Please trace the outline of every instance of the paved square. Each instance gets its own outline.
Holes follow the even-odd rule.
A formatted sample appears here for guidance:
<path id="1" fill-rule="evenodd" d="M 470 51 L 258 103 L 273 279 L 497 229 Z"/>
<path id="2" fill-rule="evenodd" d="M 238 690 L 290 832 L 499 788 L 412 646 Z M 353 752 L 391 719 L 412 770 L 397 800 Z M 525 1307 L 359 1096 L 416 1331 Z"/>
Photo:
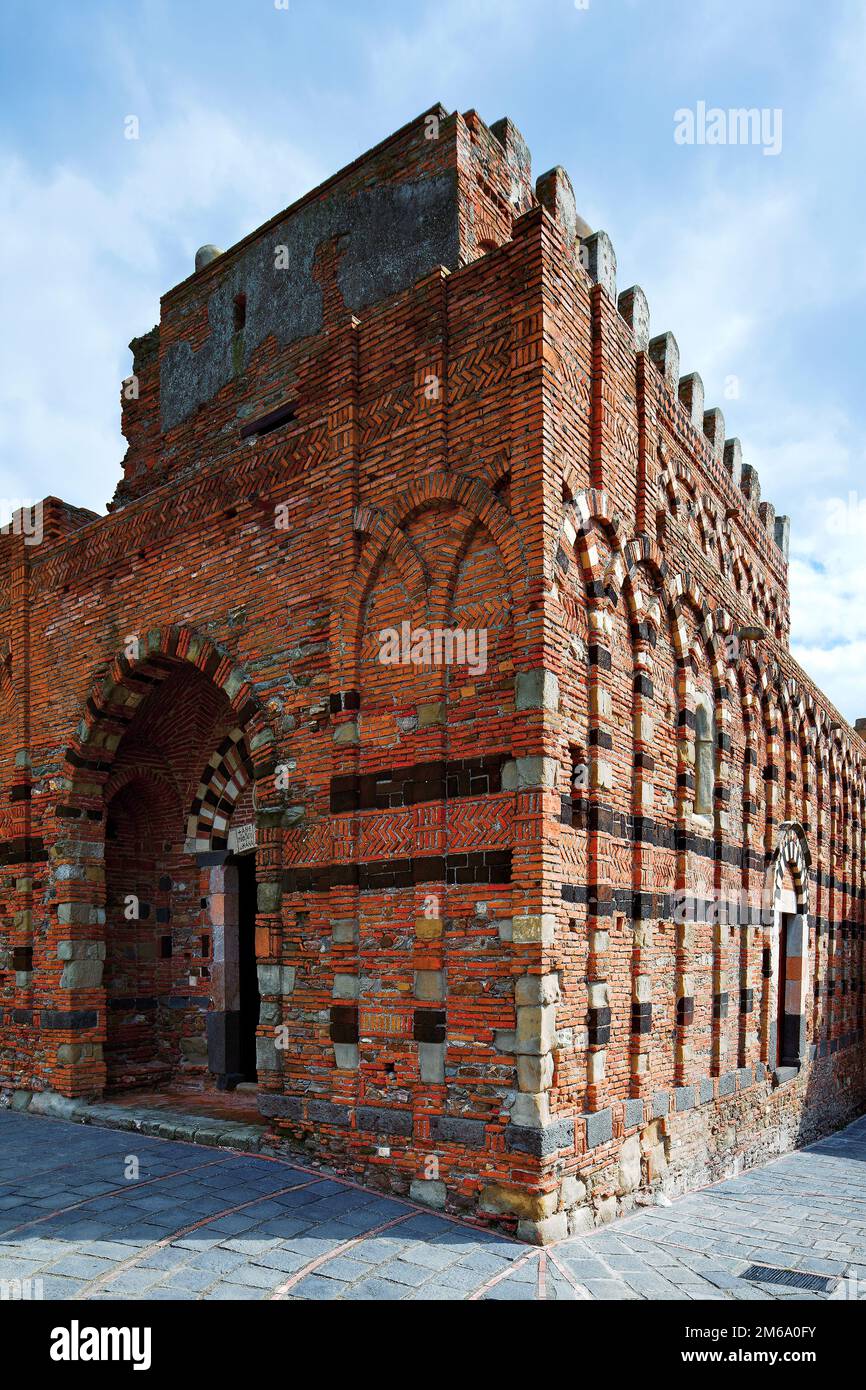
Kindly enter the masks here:
<path id="1" fill-rule="evenodd" d="M 644 1208 L 619 1222 L 541 1250 L 360 1187 L 325 1172 L 273 1159 L 0 1110 L 0 1296 L 16 1296 L 16 1281 L 39 1280 L 45 1299 L 543 1299 L 688 1300 L 866 1298 L 866 1116 L 833 1136 L 739 1177 L 661 1207 Z M 751 1264 L 830 1277 L 829 1289 L 817 1291 L 742 1278 Z M 128 1177 L 130 1155 L 138 1159 L 138 1177 Z"/>

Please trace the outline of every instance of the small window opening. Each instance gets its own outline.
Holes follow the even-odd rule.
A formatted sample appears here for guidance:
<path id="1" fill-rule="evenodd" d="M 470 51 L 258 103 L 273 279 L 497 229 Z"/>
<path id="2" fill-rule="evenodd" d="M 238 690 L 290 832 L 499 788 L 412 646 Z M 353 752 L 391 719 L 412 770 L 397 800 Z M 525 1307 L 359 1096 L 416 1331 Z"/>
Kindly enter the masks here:
<path id="1" fill-rule="evenodd" d="M 695 711 L 695 786 L 694 809 L 696 814 L 708 816 L 713 812 L 714 789 L 715 777 L 713 723 L 712 717 L 708 704 L 702 701 L 697 704 Z"/>
<path id="2" fill-rule="evenodd" d="M 234 332 L 238 333 L 244 330 L 246 322 L 247 299 L 245 294 L 241 293 L 236 295 L 233 301 L 233 322 Z"/>

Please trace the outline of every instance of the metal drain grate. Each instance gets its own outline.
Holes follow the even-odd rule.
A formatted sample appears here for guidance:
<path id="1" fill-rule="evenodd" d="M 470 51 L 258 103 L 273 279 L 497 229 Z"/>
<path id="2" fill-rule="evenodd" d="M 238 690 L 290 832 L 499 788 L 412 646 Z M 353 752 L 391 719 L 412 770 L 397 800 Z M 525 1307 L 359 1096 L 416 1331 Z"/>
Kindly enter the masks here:
<path id="1" fill-rule="evenodd" d="M 799 1288 L 816 1292 L 828 1292 L 838 1283 L 838 1276 L 829 1276 L 813 1274 L 795 1270 L 751 1264 L 740 1277 L 748 1281 L 776 1284 Z"/>

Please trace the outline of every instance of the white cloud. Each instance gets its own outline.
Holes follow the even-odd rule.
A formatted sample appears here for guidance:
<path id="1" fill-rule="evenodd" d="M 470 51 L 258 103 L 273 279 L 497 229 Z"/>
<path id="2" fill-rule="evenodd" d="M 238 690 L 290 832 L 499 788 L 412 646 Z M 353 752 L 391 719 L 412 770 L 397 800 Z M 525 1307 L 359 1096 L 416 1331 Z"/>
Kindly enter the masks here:
<path id="1" fill-rule="evenodd" d="M 172 286 L 165 278 L 168 265 L 176 281 L 192 271 L 195 246 L 209 240 L 229 245 L 319 181 L 321 172 L 286 141 L 234 123 L 220 113 L 190 107 L 153 129 L 143 122 L 140 141 L 121 141 L 128 168 L 103 179 L 67 165 L 40 172 L 0 150 L 0 295 L 15 332 L 4 335 L 0 349 L 0 494 L 12 498 L 35 498 L 57 491 L 71 502 L 100 510 L 118 482 L 125 444 L 119 432 L 119 386 L 130 365 L 126 344 L 159 320 L 159 296 Z"/>

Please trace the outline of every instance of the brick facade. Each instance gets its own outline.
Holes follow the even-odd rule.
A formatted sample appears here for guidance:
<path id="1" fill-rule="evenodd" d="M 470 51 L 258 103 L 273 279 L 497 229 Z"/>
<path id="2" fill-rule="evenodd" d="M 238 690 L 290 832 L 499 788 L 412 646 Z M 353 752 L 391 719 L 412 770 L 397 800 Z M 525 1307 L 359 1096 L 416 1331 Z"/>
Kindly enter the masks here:
<path id="1" fill-rule="evenodd" d="M 19 526 L 0 539 L 3 603 L 0 870 L 0 1086 L 87 1098 L 130 1086 L 231 1085 L 250 1074 L 254 1030 L 259 1105 L 275 1134 L 379 1185 L 550 1240 L 793 1146 L 856 1115 L 864 1103 L 864 746 L 788 653 L 787 532 L 696 376 L 681 376 L 674 335 L 650 336 L 647 301 L 638 287 L 617 295 L 614 248 L 580 221 L 564 170 L 532 180 L 528 150 L 516 128 L 435 107 L 223 255 L 202 249 L 197 272 L 163 297 L 159 327 L 133 343 L 134 373 L 121 392 L 127 452 L 110 514 L 101 517 L 50 498 L 41 505 L 41 544 Z M 248 976 L 254 930 L 258 1024 Z M 257 902 L 244 895 L 254 853 Z"/>

